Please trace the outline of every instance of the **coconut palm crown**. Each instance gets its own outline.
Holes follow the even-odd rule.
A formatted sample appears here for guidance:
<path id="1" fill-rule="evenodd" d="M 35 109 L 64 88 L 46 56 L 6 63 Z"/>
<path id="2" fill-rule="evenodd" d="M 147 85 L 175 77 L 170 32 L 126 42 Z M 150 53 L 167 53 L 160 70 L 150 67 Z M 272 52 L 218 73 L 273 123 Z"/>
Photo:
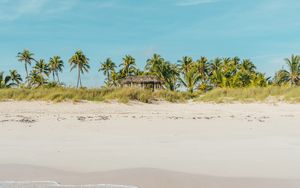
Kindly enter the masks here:
<path id="1" fill-rule="evenodd" d="M 116 66 L 116 64 L 110 59 L 112 58 L 107 58 L 103 63 L 102 62 L 99 70 L 97 71 L 102 72 L 103 72 L 104 75 L 107 76 L 106 81 L 106 85 L 109 86 L 111 85 L 111 79 L 112 81 L 111 75 L 113 71 L 114 73 Z"/>
<path id="2" fill-rule="evenodd" d="M 19 62 L 24 62 L 25 71 L 26 73 L 26 77 L 28 77 L 28 65 L 31 65 L 32 64 L 32 60 L 33 61 L 37 62 L 36 61 L 33 57 L 35 55 L 28 50 L 29 49 L 24 49 L 23 52 L 19 52 L 17 56 Z"/>
<path id="3" fill-rule="evenodd" d="M 283 69 L 276 73 L 275 79 L 278 84 L 287 83 L 288 83 L 293 86 L 298 85 L 300 84 L 300 56 L 294 55 L 292 55 L 290 59 L 286 58 L 285 61 L 285 62 L 288 67 L 288 69 Z"/>
<path id="4" fill-rule="evenodd" d="M 64 63 L 60 56 L 54 56 L 52 57 L 51 57 L 49 61 L 49 65 L 50 73 L 52 73 L 53 79 L 55 82 L 56 80 L 57 78 L 57 82 L 60 83 L 59 74 L 59 72 L 63 72 L 64 64 Z"/>

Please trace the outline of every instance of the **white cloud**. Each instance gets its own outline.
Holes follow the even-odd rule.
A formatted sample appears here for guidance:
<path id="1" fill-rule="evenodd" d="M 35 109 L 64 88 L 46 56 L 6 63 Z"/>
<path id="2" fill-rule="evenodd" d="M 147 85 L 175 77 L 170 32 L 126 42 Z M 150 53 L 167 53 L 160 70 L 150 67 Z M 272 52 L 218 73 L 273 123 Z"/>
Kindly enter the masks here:
<path id="1" fill-rule="evenodd" d="M 181 0 L 177 2 L 176 5 L 177 6 L 193 6 L 203 4 L 214 3 L 218 1 L 216 0 Z"/>
<path id="2" fill-rule="evenodd" d="M 22 17 L 22 16 L 33 15 L 41 15 L 39 14 L 48 15 L 66 11 L 72 8 L 78 1 L 79 0 L 24 0 L 0 0 L 0 21 L 13 21 Z"/>

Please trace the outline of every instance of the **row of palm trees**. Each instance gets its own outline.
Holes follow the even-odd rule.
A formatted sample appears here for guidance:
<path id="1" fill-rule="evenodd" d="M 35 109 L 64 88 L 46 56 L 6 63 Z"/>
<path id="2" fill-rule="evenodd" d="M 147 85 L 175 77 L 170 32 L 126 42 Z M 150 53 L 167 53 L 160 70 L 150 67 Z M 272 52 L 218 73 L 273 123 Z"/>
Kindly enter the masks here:
<path id="1" fill-rule="evenodd" d="M 155 53 L 151 58 L 147 60 L 144 70 L 140 70 L 137 66 L 135 58 L 127 54 L 123 59 L 122 63 L 118 66 L 109 58 L 100 64 L 99 72 L 101 72 L 106 76 L 105 83 L 106 87 L 119 87 L 121 80 L 129 76 L 146 75 L 153 75 L 164 82 L 164 88 L 170 90 L 174 91 L 185 86 L 188 92 L 192 93 L 196 90 L 206 91 L 215 88 L 237 88 L 253 86 L 258 87 L 264 87 L 271 84 L 278 85 L 290 84 L 291 86 L 300 85 L 300 56 L 292 55 L 290 59 L 285 59 L 288 69 L 283 69 L 277 72 L 273 79 L 258 71 L 256 67 L 251 60 L 247 59 L 242 60 L 238 57 L 230 58 L 216 58 L 210 61 L 206 57 L 202 57 L 195 61 L 191 57 L 185 56 L 175 64 L 169 62 L 159 55 Z M 44 59 L 36 60 L 33 53 L 26 49 L 18 53 L 17 57 L 19 62 L 23 63 L 26 75 L 24 83 L 19 73 L 15 70 L 11 70 L 9 75 L 5 76 L 3 72 L 0 75 L 0 88 L 15 87 L 19 86 L 32 88 L 50 85 L 54 86 L 61 85 L 59 74 L 63 72 L 64 66 L 63 60 L 58 56 L 51 57 L 47 63 Z M 90 61 L 82 51 L 78 49 L 68 61 L 71 67 L 71 71 L 77 70 L 77 88 L 83 87 L 81 77 L 85 73 L 89 71 L 90 67 Z M 52 81 L 49 80 L 52 75 Z"/>
<path id="2" fill-rule="evenodd" d="M 171 63 L 163 58 L 158 54 L 154 54 L 151 58 L 147 60 L 146 65 L 144 70 L 139 70 L 136 65 L 134 57 L 126 56 L 123 59 L 123 63 L 119 66 L 122 68 L 118 71 L 115 63 L 109 58 L 101 64 L 99 71 L 102 71 L 106 77 L 106 87 L 119 86 L 120 80 L 128 76 L 141 75 L 154 75 L 161 80 L 164 81 L 164 88 L 174 91 L 183 86 L 187 89 L 188 92 L 192 93 L 196 90 L 206 91 L 215 88 L 237 88 L 253 86 L 256 87 L 265 87 L 268 85 L 284 85 L 288 84 L 293 86 L 300 85 L 300 56 L 292 55 L 291 59 L 284 59 L 288 67 L 288 70 L 283 69 L 277 72 L 274 78 L 267 77 L 264 73 L 259 72 L 254 64 L 251 60 L 247 59 L 242 60 L 238 57 L 230 58 L 216 58 L 210 61 L 206 57 L 202 57 L 197 60 L 193 60 L 191 57 L 185 56 L 175 64 Z"/>

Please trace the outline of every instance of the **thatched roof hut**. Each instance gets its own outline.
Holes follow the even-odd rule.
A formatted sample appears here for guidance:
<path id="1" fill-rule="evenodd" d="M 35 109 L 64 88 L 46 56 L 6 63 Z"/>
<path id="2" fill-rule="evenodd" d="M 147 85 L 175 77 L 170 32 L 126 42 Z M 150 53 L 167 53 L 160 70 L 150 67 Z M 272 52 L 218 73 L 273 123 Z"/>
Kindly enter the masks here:
<path id="1" fill-rule="evenodd" d="M 132 87 L 132 86 L 144 88 L 158 89 L 162 88 L 162 85 L 164 82 L 156 77 L 157 76 L 151 75 L 143 75 L 139 76 L 130 76 L 122 80 L 121 83 L 122 86 L 127 86 Z"/>

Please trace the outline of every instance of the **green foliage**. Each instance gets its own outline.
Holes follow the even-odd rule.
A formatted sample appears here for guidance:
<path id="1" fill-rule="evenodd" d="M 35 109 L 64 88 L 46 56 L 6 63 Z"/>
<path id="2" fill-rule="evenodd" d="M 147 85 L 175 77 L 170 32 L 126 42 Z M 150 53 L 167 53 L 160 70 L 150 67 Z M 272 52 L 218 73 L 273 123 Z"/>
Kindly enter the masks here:
<path id="1" fill-rule="evenodd" d="M 50 73 L 52 73 L 53 79 L 53 81 L 57 81 L 59 83 L 60 81 L 59 76 L 59 72 L 63 72 L 64 64 L 63 60 L 58 56 L 53 56 L 55 57 L 51 57 L 49 61 L 49 65 Z"/>
<path id="2" fill-rule="evenodd" d="M 81 89 L 82 87 L 81 74 L 85 74 L 84 73 L 89 71 L 90 67 L 89 64 L 89 60 L 81 50 L 77 50 L 74 55 L 69 59 L 69 63 L 71 67 L 71 71 L 75 69 L 77 69 L 78 73 L 77 86 L 78 89 L 80 85 Z"/>
<path id="3" fill-rule="evenodd" d="M 37 61 L 33 58 L 34 54 L 29 51 L 30 50 L 24 49 L 23 52 L 19 52 L 17 56 L 19 62 L 23 62 L 24 64 L 26 75 L 27 78 L 29 76 L 28 71 L 28 66 L 31 65 L 32 61 Z"/>
<path id="4" fill-rule="evenodd" d="M 125 78 L 129 76 L 135 75 L 135 74 L 137 71 L 136 63 L 135 58 L 131 57 L 133 56 L 127 55 L 123 58 L 123 62 L 120 65 L 121 69 L 120 72 L 120 76 L 121 78 Z"/>
<path id="5" fill-rule="evenodd" d="M 287 67 L 288 65 L 288 70 L 284 69 L 281 70 L 277 72 L 274 79 L 274 83 L 277 85 L 284 85 L 288 84 L 294 86 L 299 85 L 300 83 L 300 56 L 298 56 L 292 55 L 290 59 L 286 58 L 285 60 Z"/>
<path id="6" fill-rule="evenodd" d="M 174 91 L 179 88 L 180 84 L 179 86 L 178 80 L 180 75 L 180 71 L 177 65 L 171 63 L 167 61 L 159 55 L 158 54 L 154 54 L 152 58 L 148 59 L 146 64 L 145 69 L 146 70 L 145 74 L 154 75 L 158 78 L 164 82 L 164 87 L 169 90 Z"/>
<path id="7" fill-rule="evenodd" d="M 115 76 L 111 74 L 115 74 L 115 72 L 116 64 L 109 58 L 107 58 L 103 63 L 102 62 L 99 70 L 97 71 L 102 72 L 103 72 L 104 75 L 107 76 L 105 83 L 107 87 L 110 87 L 114 85 L 113 80 L 113 76 Z"/>
<path id="8" fill-rule="evenodd" d="M 229 58 L 216 58 L 210 61 L 205 57 L 201 57 L 195 62 L 192 57 L 185 56 L 175 64 L 168 61 L 158 54 L 154 54 L 147 62 L 144 70 L 138 70 L 134 56 L 127 55 L 122 59 L 122 63 L 118 67 L 109 57 L 100 65 L 99 72 L 103 72 L 106 77 L 105 84 L 105 88 L 99 89 L 84 89 L 82 85 L 81 75 L 89 71 L 90 67 L 89 60 L 81 50 L 76 51 L 74 55 L 68 61 L 71 67 L 71 71 L 77 69 L 77 89 L 64 88 L 59 78 L 59 73 L 63 72 L 64 64 L 63 60 L 58 56 L 53 56 L 47 64 L 43 59 L 36 61 L 33 53 L 26 49 L 17 54 L 18 61 L 24 63 L 26 75 L 26 79 L 24 83 L 21 76 L 16 70 L 11 70 L 7 76 L 2 71 L 0 74 L 0 87 L 4 93 L 11 93 L 10 97 L 3 97 L 3 99 L 31 99 L 60 101 L 69 100 L 89 100 L 94 101 L 117 100 L 123 102 L 127 102 L 131 100 L 135 100 L 148 103 L 157 100 L 166 100 L 172 102 L 183 102 L 190 99 L 202 101 L 243 101 L 260 100 L 264 101 L 270 97 L 278 97 L 283 100 L 292 101 L 299 101 L 299 92 L 300 78 L 300 56 L 292 55 L 290 59 L 284 59 L 288 69 L 283 69 L 277 72 L 272 80 L 263 73 L 257 71 L 256 67 L 252 61 L 248 59 L 241 59 L 237 57 Z M 163 90 L 154 91 L 138 88 L 120 88 L 122 79 L 136 75 L 153 75 L 163 82 Z M 51 73 L 54 80 L 49 80 Z M 13 90 L 7 90 L 7 88 L 16 88 Z M 186 92 L 177 91 L 185 89 Z M 24 98 L 26 93 L 30 96 Z M 35 65 L 31 67 L 34 61 Z M 24 93 L 18 93 L 20 90 Z"/>
<path id="9" fill-rule="evenodd" d="M 15 70 L 10 70 L 10 74 L 6 76 L 5 76 L 4 72 L 0 72 L 0 89 L 3 88 L 8 88 L 15 87 L 19 86 L 19 85 L 22 80 L 20 74 Z"/>
<path id="10" fill-rule="evenodd" d="M 187 88 L 188 92 L 192 94 L 194 91 L 196 86 L 201 78 L 201 76 L 198 71 L 197 63 L 193 61 L 194 60 L 190 57 L 184 56 L 181 61 L 180 59 L 178 62 L 180 63 L 179 66 L 180 69 L 182 74 L 182 77 L 180 77 L 180 80 L 183 85 Z"/>

